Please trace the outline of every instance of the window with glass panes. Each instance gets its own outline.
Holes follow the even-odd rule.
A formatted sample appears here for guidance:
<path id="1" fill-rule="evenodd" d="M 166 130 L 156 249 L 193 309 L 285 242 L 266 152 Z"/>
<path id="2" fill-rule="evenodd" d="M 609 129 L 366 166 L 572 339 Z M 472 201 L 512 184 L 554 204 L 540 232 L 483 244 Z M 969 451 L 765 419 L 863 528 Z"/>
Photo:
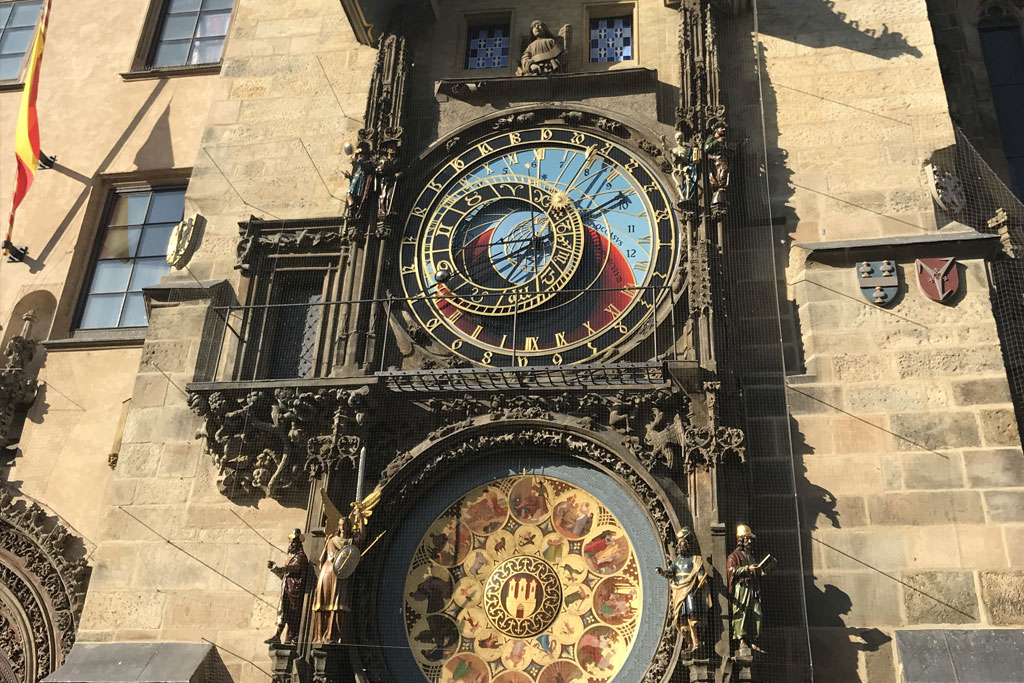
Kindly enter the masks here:
<path id="1" fill-rule="evenodd" d="M 467 56 L 466 69 L 504 68 L 509 66 L 510 32 L 507 24 L 499 25 L 475 26 L 469 28 L 467 39 Z"/>
<path id="2" fill-rule="evenodd" d="M 166 9 L 159 27 L 150 65 L 152 67 L 166 67 L 217 63 L 221 60 L 224 42 L 229 26 L 233 0 L 166 0 Z"/>
<path id="3" fill-rule="evenodd" d="M 632 15 L 612 17 L 594 18 L 590 19 L 590 62 L 619 62 L 633 59 Z"/>
<path id="4" fill-rule="evenodd" d="M 141 288 L 157 284 L 168 271 L 166 253 L 171 231 L 183 218 L 185 188 L 174 188 L 116 194 L 109 219 L 103 232 L 83 305 L 79 328 L 86 329 L 146 326 L 148 324 Z"/>
<path id="5" fill-rule="evenodd" d="M 0 80 L 11 80 L 19 77 L 25 54 L 30 46 L 43 4 L 42 0 L 33 0 L 21 2 L 0 3 Z"/>

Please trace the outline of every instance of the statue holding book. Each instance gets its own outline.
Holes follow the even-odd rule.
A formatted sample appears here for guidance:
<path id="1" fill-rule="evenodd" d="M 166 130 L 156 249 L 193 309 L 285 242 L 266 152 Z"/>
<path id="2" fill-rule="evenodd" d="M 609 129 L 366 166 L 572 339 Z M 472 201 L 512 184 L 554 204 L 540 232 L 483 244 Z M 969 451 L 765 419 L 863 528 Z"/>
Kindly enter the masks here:
<path id="1" fill-rule="evenodd" d="M 731 616 L 731 633 L 733 640 L 737 640 L 741 656 L 744 650 L 762 653 L 766 652 L 756 643 L 760 636 L 763 616 L 760 595 L 760 578 L 776 567 L 777 561 L 769 553 L 759 562 L 754 561 L 752 551 L 753 542 L 756 537 L 748 525 L 740 524 L 737 528 L 737 547 L 727 558 L 728 591 L 730 596 Z"/>

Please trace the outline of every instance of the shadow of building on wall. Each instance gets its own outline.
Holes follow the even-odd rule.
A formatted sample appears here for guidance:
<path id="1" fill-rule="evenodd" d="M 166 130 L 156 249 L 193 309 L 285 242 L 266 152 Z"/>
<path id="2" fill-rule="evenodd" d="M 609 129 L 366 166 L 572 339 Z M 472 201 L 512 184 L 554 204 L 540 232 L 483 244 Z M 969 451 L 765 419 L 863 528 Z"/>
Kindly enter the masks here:
<path id="1" fill-rule="evenodd" d="M 808 448 L 795 428 L 791 436 L 790 403 L 808 400 L 788 389 L 791 378 L 802 371 L 802 340 L 794 303 L 787 298 L 786 273 L 793 236 L 800 219 L 793 201 L 795 191 L 787 150 L 780 148 L 777 91 L 788 87 L 772 80 L 760 34 L 813 48 L 840 47 L 887 60 L 907 55 L 919 59 L 923 52 L 883 24 L 881 29 L 863 28 L 857 19 L 840 12 L 830 0 L 792 0 L 723 21 L 722 67 L 731 127 L 736 140 L 747 140 L 738 151 L 724 262 L 730 287 L 729 342 L 743 396 L 748 429 L 749 487 L 751 506 L 748 519 L 730 519 L 730 524 L 749 521 L 757 533 L 759 553 L 770 552 L 780 560 L 780 569 L 765 581 L 763 601 L 769 638 L 757 674 L 764 680 L 806 681 L 814 678 L 842 683 L 859 681 L 859 651 L 876 650 L 890 639 L 885 635 L 848 627 L 844 618 L 852 609 L 851 597 L 834 585 L 815 587 L 810 535 L 821 520 L 838 529 L 841 519 L 834 494 L 806 479 L 802 458 Z"/>

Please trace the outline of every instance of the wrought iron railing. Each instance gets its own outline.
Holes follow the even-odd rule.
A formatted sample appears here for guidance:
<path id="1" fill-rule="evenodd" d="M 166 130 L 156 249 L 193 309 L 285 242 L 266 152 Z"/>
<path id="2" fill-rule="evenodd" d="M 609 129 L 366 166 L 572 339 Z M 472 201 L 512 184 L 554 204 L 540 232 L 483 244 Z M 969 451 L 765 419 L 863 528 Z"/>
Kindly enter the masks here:
<path id="1" fill-rule="evenodd" d="M 588 363 L 523 365 L 528 354 L 526 337 L 516 339 L 520 313 L 517 306 L 510 317 L 513 343 L 502 363 L 487 365 L 472 362 L 453 354 L 444 362 L 413 363 L 418 369 L 402 369 L 402 356 L 408 356 L 408 344 L 425 341 L 406 327 L 411 300 L 441 302 L 458 298 L 450 294 L 329 301 L 311 301 L 213 307 L 224 333 L 206 342 L 196 378 L 201 383 L 245 383 L 294 380 L 316 384 L 354 375 L 376 375 L 383 384 L 394 391 L 419 391 L 581 386 L 647 385 L 665 382 L 665 361 L 689 360 L 687 334 L 689 319 L 684 288 L 679 293 L 666 286 L 558 290 L 561 295 L 637 292 L 646 312 L 616 349 L 605 350 Z M 345 348 L 351 336 L 363 336 L 363 346 L 370 349 L 360 372 L 345 364 Z M 367 326 L 348 332 L 361 307 Z M 561 324 L 560 316 L 552 315 L 552 326 Z"/>

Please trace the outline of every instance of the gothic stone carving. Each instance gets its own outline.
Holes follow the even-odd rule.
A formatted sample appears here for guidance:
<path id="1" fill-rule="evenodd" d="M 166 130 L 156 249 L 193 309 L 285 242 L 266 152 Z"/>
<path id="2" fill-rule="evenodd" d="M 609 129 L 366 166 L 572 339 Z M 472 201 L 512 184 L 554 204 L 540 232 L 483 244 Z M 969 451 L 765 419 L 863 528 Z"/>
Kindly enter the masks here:
<path id="1" fill-rule="evenodd" d="M 354 389 L 322 389 L 304 392 L 296 389 L 257 390 L 238 395 L 216 392 L 208 394 L 192 393 L 188 399 L 191 409 L 207 422 L 197 436 L 205 438 L 207 449 L 220 469 L 217 485 L 223 494 L 234 499 L 268 496 L 277 497 L 299 485 L 304 472 L 313 478 L 338 466 L 343 459 L 355 459 L 369 425 L 367 419 L 369 387 Z"/>
<path id="2" fill-rule="evenodd" d="M 38 344 L 30 337 L 32 324 L 35 320 L 34 314 L 30 312 L 24 315 L 24 325 L 22 333 L 11 338 L 4 350 L 5 361 L 0 373 L 0 447 L 6 445 L 16 410 L 26 408 L 34 402 L 38 389 L 38 381 L 28 373 L 27 367 L 34 357 Z"/>
<path id="3" fill-rule="evenodd" d="M 385 472 L 386 479 L 403 466 L 402 453 L 414 447 L 426 432 L 430 439 L 440 439 L 461 429 L 484 415 L 490 423 L 531 419 L 570 424 L 589 431 L 613 431 L 647 470 L 663 467 L 689 472 L 714 466 L 730 457 L 744 458 L 742 431 L 720 427 L 716 419 L 694 411 L 687 395 L 667 389 L 537 394 L 449 395 L 424 399 L 400 409 L 407 419 L 400 430 L 380 419 L 388 413 L 389 395 L 373 393 L 368 385 L 354 389 L 321 389 L 306 391 L 282 388 L 237 392 L 192 392 L 189 401 L 194 412 L 206 421 L 198 436 L 206 439 L 207 450 L 220 470 L 218 483 L 222 493 L 232 498 L 277 497 L 299 485 L 305 477 L 315 478 L 354 459 L 362 446 L 372 443 L 374 452 L 399 454 Z"/>
<path id="4" fill-rule="evenodd" d="M 5 659 L 14 675 L 25 681 L 41 679 L 59 665 L 72 647 L 88 581 L 89 570 L 81 551 L 81 543 L 62 521 L 47 514 L 37 503 L 19 499 L 6 488 L 0 488 L 0 582 L 7 587 L 14 599 L 11 603 L 0 597 L 0 660 Z"/>

